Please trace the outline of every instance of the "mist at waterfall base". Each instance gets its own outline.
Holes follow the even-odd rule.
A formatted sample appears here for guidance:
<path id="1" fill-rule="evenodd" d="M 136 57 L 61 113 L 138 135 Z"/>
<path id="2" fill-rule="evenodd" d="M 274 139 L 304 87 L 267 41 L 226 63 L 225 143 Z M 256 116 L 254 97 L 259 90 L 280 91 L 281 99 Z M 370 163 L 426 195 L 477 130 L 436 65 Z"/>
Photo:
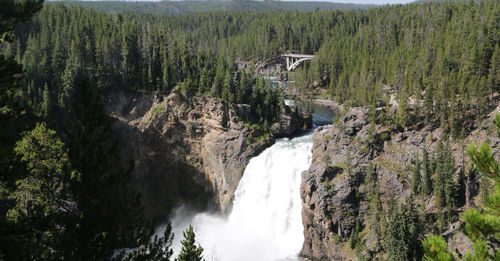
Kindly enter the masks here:
<path id="1" fill-rule="evenodd" d="M 182 232 L 191 224 L 194 229 L 197 241 L 204 249 L 204 257 L 207 261 L 216 260 L 224 261 L 285 260 L 297 260 L 304 240 L 301 212 L 300 186 L 301 180 L 301 173 L 310 166 L 312 154 L 312 130 L 302 136 L 291 139 L 283 138 L 257 156 L 251 159 L 237 188 L 232 210 L 228 217 L 210 213 L 200 213 L 196 214 L 184 208 L 178 208 L 172 221 L 173 231 L 175 235 L 173 247 L 176 256 L 180 252 L 181 246 L 180 241 L 183 237 Z M 157 234 L 162 234 L 164 227 L 158 229 Z"/>

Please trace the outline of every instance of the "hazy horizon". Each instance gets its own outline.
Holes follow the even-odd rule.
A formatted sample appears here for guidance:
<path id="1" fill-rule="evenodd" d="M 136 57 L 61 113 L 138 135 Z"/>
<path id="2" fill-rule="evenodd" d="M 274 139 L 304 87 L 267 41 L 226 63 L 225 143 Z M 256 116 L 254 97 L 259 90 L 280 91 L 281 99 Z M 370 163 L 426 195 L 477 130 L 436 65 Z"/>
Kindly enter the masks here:
<path id="1" fill-rule="evenodd" d="M 410 3 L 416 1 L 414 0 L 332 0 L 334 1 L 328 0 L 282 0 L 285 2 L 294 2 L 292 1 L 301 2 L 329 2 L 334 3 L 357 4 L 374 4 L 378 5 L 393 4 L 405 4 Z M 164 0 L 71 0 L 74 1 L 114 1 L 135 2 L 160 2 Z M 59 0 L 48 0 L 51 1 L 61 1 Z M 180 0 L 176 0 L 172 2 L 177 2 Z"/>

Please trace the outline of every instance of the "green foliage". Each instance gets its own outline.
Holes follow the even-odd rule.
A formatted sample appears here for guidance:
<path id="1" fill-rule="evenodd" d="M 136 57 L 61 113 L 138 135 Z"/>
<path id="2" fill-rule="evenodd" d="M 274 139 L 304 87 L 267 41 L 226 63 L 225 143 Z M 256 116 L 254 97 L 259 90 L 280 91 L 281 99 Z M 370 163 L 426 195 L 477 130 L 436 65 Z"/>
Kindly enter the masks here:
<path id="1" fill-rule="evenodd" d="M 85 78 L 81 78 L 76 81 L 73 107 L 74 117 L 66 129 L 68 140 L 69 154 L 72 166 L 79 174 L 71 188 L 78 208 L 75 216 L 67 228 L 68 237 L 66 241 L 68 247 L 78 246 L 68 254 L 68 259 L 81 260 L 93 260 L 111 256 L 116 249 L 144 244 L 148 241 L 152 232 L 151 228 L 144 218 L 138 195 L 131 188 L 130 169 L 125 169 L 116 163 L 120 162 L 117 139 L 113 136 L 110 119 L 106 114 L 94 87 Z"/>
<path id="2" fill-rule="evenodd" d="M 236 25 L 228 24 L 227 20 L 235 19 L 244 24 L 250 19 L 263 16 L 256 13 L 249 17 L 233 13 L 208 14 L 209 24 L 203 22 L 195 16 L 177 17 L 153 16 L 140 13 L 108 14 L 63 5 L 58 3 L 46 5 L 34 21 L 16 30 L 16 44 L 10 44 L 3 52 L 16 54 L 25 66 L 27 78 L 21 89 L 25 98 L 37 114 L 49 117 L 48 122 L 58 122 L 52 110 L 58 113 L 67 114 L 75 91 L 74 84 L 78 77 L 83 76 L 96 83 L 99 93 L 106 93 L 113 90 L 157 92 L 169 95 L 175 88 L 188 98 L 198 95 L 210 95 L 223 100 L 230 104 L 237 103 L 250 104 L 252 110 L 247 120 L 259 124 L 275 122 L 283 108 L 281 89 L 272 87 L 258 79 L 253 89 L 253 75 L 247 71 L 237 69 L 233 55 L 226 55 L 218 50 L 226 47 L 215 44 L 221 40 L 246 31 Z M 223 36 L 208 28 L 220 28 L 229 26 Z M 233 51 L 238 45 L 234 41 L 230 41 Z"/>
<path id="3" fill-rule="evenodd" d="M 165 105 L 163 101 L 162 103 L 158 105 L 158 106 L 154 108 L 152 112 L 153 114 L 153 116 L 157 116 L 165 110 Z"/>
<path id="4" fill-rule="evenodd" d="M 314 82 L 325 88 L 338 102 L 353 105 L 371 105 L 385 96 L 385 86 L 396 90 L 400 106 L 397 115 L 399 126 L 410 126 L 425 118 L 430 123 L 439 123 L 445 132 L 457 136 L 472 129 L 474 120 L 485 116 L 494 91 L 500 91 L 500 36 L 496 34 L 495 19 L 500 13 L 498 1 L 486 0 L 472 4 L 456 2 L 385 6 L 361 12 L 350 11 L 280 12 L 215 12 L 177 16 L 153 15 L 140 12 L 106 13 L 70 6 L 66 7 L 59 3 L 46 5 L 35 21 L 16 30 L 16 43 L 9 44 L 6 53 L 15 54 L 27 69 L 28 80 L 23 85 L 23 91 L 30 94 L 27 100 L 34 105 L 42 100 L 44 83 L 48 84 L 54 100 L 62 100 L 72 90 L 62 83 L 76 70 L 82 70 L 102 91 L 112 89 L 158 91 L 168 94 L 176 85 L 187 96 L 209 94 L 231 103 L 250 103 L 255 95 L 264 98 L 270 93 L 253 95 L 246 92 L 253 90 L 251 82 L 236 69 L 235 60 L 251 61 L 266 61 L 285 51 L 313 53 L 319 58 L 297 73 L 306 88 Z M 261 108 L 254 108 L 254 123 L 272 122 L 277 113 L 262 112 L 263 108 L 279 113 L 277 103 L 269 99 L 255 101 Z M 114 11 L 130 4 L 97 3 L 85 3 L 85 5 L 112 5 Z M 421 107 L 416 99 L 424 99 Z"/>
<path id="5" fill-rule="evenodd" d="M 490 179 L 494 182 L 494 191 L 488 196 L 483 209 L 470 209 L 464 212 L 462 217 L 465 222 L 465 232 L 475 240 L 474 254 L 467 254 L 467 260 L 487 260 L 491 258 L 488 252 L 488 247 L 486 242 L 493 240 L 497 242 L 500 240 L 500 163 L 495 160 L 490 145 L 486 143 L 479 147 L 474 144 L 470 144 L 467 150 L 469 156 L 477 169 L 486 177 Z M 494 122 L 495 126 L 500 130 L 500 116 L 496 115 Z M 499 256 L 498 250 L 495 250 L 496 254 L 494 254 L 495 258 Z"/>
<path id="6" fill-rule="evenodd" d="M 17 181 L 18 188 L 16 193 L 13 196 L 17 203 L 16 207 L 10 210 L 8 216 L 14 221 L 22 216 L 38 212 L 27 208 L 40 208 L 41 214 L 46 215 L 53 210 L 53 205 L 59 200 L 63 200 L 61 196 L 67 194 L 65 188 L 72 175 L 69 159 L 63 142 L 57 138 L 55 131 L 48 129 L 45 123 L 40 123 L 31 131 L 25 133 L 20 141 L 17 142 L 15 150 L 21 161 L 25 163 L 29 174 L 24 178 Z"/>
<path id="7" fill-rule="evenodd" d="M 465 260 L 469 261 L 478 260 L 482 261 L 491 260 L 490 256 L 488 252 L 488 247 L 485 241 L 479 239 L 475 241 L 474 248 L 474 252 L 472 255 L 469 251 L 466 255 L 466 256 Z M 497 255 L 498 257 L 498 253 L 497 251 Z M 497 260 L 499 259 L 494 259 Z"/>
<path id="8" fill-rule="evenodd" d="M 330 181 L 326 180 L 322 182 L 322 183 L 329 196 L 331 197 L 335 196 L 337 192 L 335 188 L 335 184 Z"/>
<path id="9" fill-rule="evenodd" d="M 406 204 L 400 207 L 397 206 L 394 197 L 389 204 L 389 220 L 387 224 L 385 235 L 387 256 L 387 260 L 411 260 L 420 258 L 421 254 L 420 242 L 423 231 L 422 230 L 422 225 L 419 220 L 418 211 L 413 201 L 414 201 L 413 196 L 410 196 L 407 200 Z"/>
<path id="10" fill-rule="evenodd" d="M 44 0 L 22 0 L 18 1 L 6 0 L 0 0 L 1 7 L 0 12 L 0 173 L 2 173 L 0 183 L 8 181 L 13 174 L 12 164 L 12 150 L 19 135 L 20 115 L 24 113 L 22 106 L 16 98 L 19 86 L 23 78 L 23 69 L 13 55 L 4 53 L 2 49 L 13 42 L 13 31 L 16 25 L 28 21 L 42 6 Z"/>
<path id="11" fill-rule="evenodd" d="M 500 256 L 498 249 L 494 249 L 493 256 L 490 255 L 490 251 L 488 243 L 496 244 L 500 238 L 500 165 L 495 159 L 492 152 L 491 147 L 487 142 L 479 147 L 475 144 L 470 144 L 467 150 L 468 155 L 475 166 L 484 176 L 492 180 L 495 184 L 495 191 L 489 195 L 485 204 L 482 209 L 471 208 L 467 210 L 463 213 L 462 218 L 465 223 L 464 230 L 474 241 L 474 254 L 467 253 L 465 260 L 497 260 Z M 452 255 L 446 251 L 446 243 L 441 236 L 429 236 L 423 242 L 425 252 L 424 259 L 429 260 L 452 260 Z M 496 115 L 494 121 L 495 126 L 500 130 L 500 116 Z"/>
<path id="12" fill-rule="evenodd" d="M 446 135 L 458 137 L 473 129 L 473 122 L 486 116 L 494 92 L 499 92 L 500 74 L 500 36 L 498 32 L 499 1 L 483 0 L 485 1 L 449 1 L 441 3 L 434 3 L 386 6 L 382 8 L 376 8 L 350 15 L 346 12 L 337 17 L 337 21 L 343 21 L 332 26 L 332 35 L 326 34 L 316 54 L 317 58 L 308 69 L 299 72 L 298 78 L 305 79 L 297 84 L 306 89 L 315 82 L 320 84 L 337 102 L 365 106 L 388 95 L 386 87 L 395 92 L 399 107 L 394 117 L 396 125 L 402 127 L 412 126 L 424 119 L 429 123 L 440 125 Z M 483 21 L 479 21 L 474 17 L 481 17 Z"/>
<path id="13" fill-rule="evenodd" d="M 494 181 L 494 191 L 488 196 L 485 204 L 482 210 L 474 209 L 469 209 L 464 213 L 463 218 L 466 223 L 465 230 L 473 239 L 482 240 L 490 240 L 490 237 L 500 240 L 500 212 L 500 164 L 495 159 L 489 144 L 486 143 L 479 147 L 473 143 L 469 146 L 467 151 L 472 161 L 476 167 L 485 176 Z M 500 123 L 498 121 L 494 123 L 499 127 Z"/>
<path id="14" fill-rule="evenodd" d="M 335 234 L 333 238 L 334 242 L 334 243 L 338 245 L 342 243 L 342 238 L 339 236 L 341 235 Z"/>
<path id="15" fill-rule="evenodd" d="M 438 143 L 436 150 L 436 156 L 434 185 L 433 185 L 436 198 L 436 207 L 441 210 L 446 207 L 447 211 L 448 217 L 451 217 L 455 207 L 458 206 L 457 198 L 458 188 L 458 184 L 454 181 L 455 171 L 455 164 L 454 160 L 452 156 L 450 147 L 448 143 L 444 143 L 440 140 Z"/>
<path id="16" fill-rule="evenodd" d="M 474 144 L 469 145 L 467 152 L 470 157 L 472 161 L 482 174 L 495 181 L 499 178 L 500 174 L 500 164 L 495 159 L 492 152 L 491 147 L 487 142 L 479 147 Z"/>
<path id="17" fill-rule="evenodd" d="M 12 44 L 14 39 L 13 30 L 17 24 L 27 22 L 42 6 L 44 0 L 0 0 L 0 133 L 0 259 L 30 259 L 30 257 L 50 257 L 50 252 L 43 247 L 51 237 L 50 232 L 54 227 L 50 219 L 53 215 L 45 215 L 50 209 L 49 205 L 53 203 L 51 197 L 43 197 L 39 195 L 52 186 L 48 181 L 47 176 L 54 173 L 46 173 L 57 171 L 60 164 L 65 165 L 63 157 L 60 162 L 45 162 L 45 170 L 37 170 L 40 166 L 32 166 L 31 171 L 37 174 L 43 181 L 25 176 L 28 171 L 16 157 L 14 148 L 22 130 L 28 129 L 24 116 L 25 112 L 23 105 L 17 97 L 19 92 L 19 87 L 23 77 L 23 68 L 19 63 L 19 59 L 12 54 L 4 52 L 5 46 Z M 38 133 L 32 133 L 32 140 L 46 139 L 52 143 L 48 146 L 40 146 L 56 155 L 60 148 L 58 142 L 48 133 L 38 126 Z M 30 142 L 27 137 L 23 142 L 24 148 L 19 150 L 20 157 L 27 156 L 24 158 L 43 156 L 30 150 L 29 146 Z M 20 252 L 20 245 L 32 245 L 29 249 L 33 252 Z M 31 233 L 21 233 L 24 231 L 38 227 L 38 223 L 42 225 Z M 21 188 L 27 193 L 23 196 L 17 188 Z M 26 220 L 35 222 L 29 222 L 30 226 L 23 226 Z M 9 209 L 13 209 L 10 213 L 10 218 L 6 218 Z M 44 218 L 37 221 L 37 216 Z M 27 200 L 22 202 L 23 197 Z"/>
<path id="18" fill-rule="evenodd" d="M 495 126 L 497 130 L 498 135 L 500 136 L 500 114 L 496 114 L 494 119 L 493 121 Z"/>
<path id="19" fill-rule="evenodd" d="M 87 81 L 81 79 L 75 87 L 76 93 L 73 110 L 74 120 L 66 124 L 68 147 L 57 137 L 56 131 L 47 128 L 45 123 L 40 123 L 31 131 L 24 133 L 21 140 L 17 142 L 14 151 L 18 157 L 18 165 L 15 186 L 6 191 L 12 203 L 2 205 L 2 229 L 9 233 L 0 237 L 1 250 L 8 259 L 15 257 L 24 260 L 40 259 L 61 260 L 90 260 L 109 259 L 117 249 L 134 247 L 148 242 L 153 229 L 144 218 L 138 195 L 131 190 L 129 173 L 118 166 L 116 143 L 112 138 L 110 122 L 99 99 Z"/>
<path id="20" fill-rule="evenodd" d="M 43 4 L 44 0 L 22 0 L 18 1 L 6 0 L 0 0 L 2 8 L 0 11 L 0 42 L 8 41 L 12 39 L 7 34 L 12 31 L 17 24 L 26 22 L 36 13 L 41 9 Z"/>
<path id="21" fill-rule="evenodd" d="M 191 225 L 190 225 L 188 229 L 187 230 L 183 232 L 184 238 L 181 242 L 182 246 L 182 248 L 177 259 L 179 261 L 200 261 L 204 260 L 202 255 L 203 251 L 202 247 L 198 245 L 197 247 L 195 244 L 195 234 Z"/>
<path id="22" fill-rule="evenodd" d="M 201 12 L 228 11 L 307 11 L 337 9 L 345 10 L 354 9 L 362 9 L 371 7 L 373 5 L 325 2 L 318 1 L 314 2 L 292 2 L 270 1 L 233 1 L 229 2 L 219 1 L 208 2 L 204 1 L 181 1 L 177 2 L 171 1 L 147 2 L 145 3 L 138 2 L 134 3 L 130 2 L 96 1 L 71 1 L 64 1 L 68 5 L 79 5 L 87 9 L 91 9 L 100 10 L 111 13 L 137 11 L 158 14 L 180 15 Z"/>
<path id="23" fill-rule="evenodd" d="M 368 226 L 373 232 L 376 236 L 377 240 L 377 247 L 381 247 L 384 234 L 385 223 L 384 212 L 382 207 L 382 203 L 380 199 L 380 191 L 377 174 L 375 167 L 371 164 L 369 164 L 366 169 L 365 186 L 367 187 L 366 198 L 369 202 L 369 211 Z"/>
<path id="24" fill-rule="evenodd" d="M 158 238 L 155 234 L 153 241 L 146 244 L 142 245 L 128 253 L 124 251 L 117 256 L 114 257 L 113 260 L 120 261 L 169 261 L 173 254 L 172 246 L 173 236 L 171 223 L 168 223 L 165 229 L 163 237 Z"/>
<path id="25" fill-rule="evenodd" d="M 447 244 L 445 240 L 440 236 L 427 236 L 422 242 L 424 250 L 424 254 L 423 259 L 427 261 L 449 261 L 454 260 L 452 255 L 447 251 Z"/>
<path id="26" fill-rule="evenodd" d="M 412 193 L 416 195 L 417 195 L 420 193 L 421 187 L 421 173 L 420 175 L 421 170 L 421 166 L 418 154 L 417 154 L 416 158 L 415 156 L 412 179 Z"/>
<path id="27" fill-rule="evenodd" d="M 427 150 L 424 148 L 421 150 L 423 151 L 422 164 L 423 178 L 422 176 L 423 181 L 422 188 L 422 194 L 425 196 L 429 195 L 432 191 L 432 187 L 431 170 L 428 154 Z"/>
<path id="28" fill-rule="evenodd" d="M 23 246 L 22 257 L 29 259 L 37 258 L 52 259 L 60 259 L 62 253 L 50 250 L 58 249 L 62 243 L 60 237 L 61 233 L 59 220 L 66 218 L 71 210 L 72 195 L 68 187 L 71 181 L 78 174 L 71 167 L 69 157 L 62 141 L 56 136 L 56 132 L 47 128 L 45 123 L 39 123 L 33 130 L 24 133 L 22 139 L 16 143 L 15 153 L 20 157 L 21 162 L 25 163 L 27 172 L 25 176 L 16 181 L 17 188 L 12 192 L 10 197 L 16 202 L 15 206 L 8 211 L 6 216 L 8 221 L 14 226 L 22 226 L 28 231 L 19 235 L 20 240 L 19 244 Z"/>
<path id="29" fill-rule="evenodd" d="M 500 91 L 500 37 L 498 33 L 499 2 L 494 0 L 385 6 L 365 11 L 283 12 L 216 12 L 178 16 L 153 15 L 139 12 L 105 13 L 57 3 L 47 5 L 33 21 L 26 22 L 41 7 L 42 0 L 2 1 L 0 13 L 0 151 L 1 233 L 1 247 L 7 259 L 40 257 L 85 260 L 108 259 L 115 249 L 138 247 L 139 255 L 159 253 L 159 259 L 170 256 L 158 252 L 160 245 L 167 246 L 171 240 L 169 235 L 148 245 L 151 228 L 144 222 L 137 194 L 130 189 L 130 169 L 120 167 L 117 146 L 99 95 L 115 91 L 171 93 L 175 87 L 188 98 L 198 95 L 210 95 L 231 104 L 242 103 L 252 105 L 248 119 L 257 137 L 267 141 L 269 125 L 277 120 L 283 107 L 281 92 L 246 71 L 237 69 L 236 60 L 253 62 L 267 60 L 286 51 L 316 54 L 317 59 L 297 72 L 297 87 L 310 87 L 314 81 L 344 106 L 372 105 L 386 96 L 386 87 L 396 91 L 399 108 L 394 120 L 387 121 L 400 127 L 411 127 L 422 119 L 443 129 L 443 137 L 459 136 L 473 128 L 474 122 L 487 114 L 494 92 Z M 418 241 L 421 236 L 417 212 L 412 199 L 399 208 L 393 201 L 386 231 L 373 221 L 382 219 L 376 171 L 367 169 L 371 220 L 369 225 L 386 244 L 389 259 L 419 259 Z M 454 181 L 455 167 L 449 146 L 441 142 L 429 161 L 427 151 L 423 151 L 422 174 L 415 165 L 412 188 L 415 194 L 421 190 L 424 196 L 434 192 L 439 210 L 446 208 L 449 216 L 456 210 L 458 185 Z M 470 147 L 468 152 L 479 170 L 495 182 L 494 191 L 488 197 L 483 210 L 469 210 L 464 214 L 465 230 L 479 241 L 498 240 L 499 168 L 489 149 Z M 194 232 L 185 232 L 187 248 L 201 259 L 201 248 L 194 247 Z M 40 114 L 55 132 L 41 124 L 27 128 L 19 118 L 28 115 L 33 126 Z M 85 5 L 115 8 L 120 5 L 109 3 L 88 3 Z M 351 163 L 348 155 L 345 169 L 351 174 Z M 30 129 L 18 143 L 21 129 Z M 376 120 L 372 109 L 369 118 L 372 123 Z M 477 249 L 484 249 L 484 244 L 477 243 Z M 500 126 L 500 115 L 494 121 Z M 329 182 L 327 191 L 334 191 Z"/>
<path id="30" fill-rule="evenodd" d="M 361 232 L 362 230 L 363 229 L 361 224 L 358 219 L 356 219 L 356 223 L 351 232 L 348 243 L 349 243 L 349 247 L 359 253 L 364 245 L 362 238 L 363 237 Z"/>
<path id="31" fill-rule="evenodd" d="M 41 111 L 44 117 L 46 117 L 51 113 L 52 105 L 52 98 L 48 87 L 47 84 L 45 84 L 43 92 L 43 102 L 42 106 Z"/>

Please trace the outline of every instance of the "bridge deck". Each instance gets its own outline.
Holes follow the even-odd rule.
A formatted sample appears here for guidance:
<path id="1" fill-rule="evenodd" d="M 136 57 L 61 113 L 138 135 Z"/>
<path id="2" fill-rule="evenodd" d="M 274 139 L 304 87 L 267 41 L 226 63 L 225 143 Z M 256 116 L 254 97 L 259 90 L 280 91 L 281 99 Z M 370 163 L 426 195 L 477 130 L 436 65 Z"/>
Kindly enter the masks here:
<path id="1" fill-rule="evenodd" d="M 285 57 L 301 58 L 312 58 L 316 57 L 314 55 L 300 54 L 283 54 L 280 56 Z"/>

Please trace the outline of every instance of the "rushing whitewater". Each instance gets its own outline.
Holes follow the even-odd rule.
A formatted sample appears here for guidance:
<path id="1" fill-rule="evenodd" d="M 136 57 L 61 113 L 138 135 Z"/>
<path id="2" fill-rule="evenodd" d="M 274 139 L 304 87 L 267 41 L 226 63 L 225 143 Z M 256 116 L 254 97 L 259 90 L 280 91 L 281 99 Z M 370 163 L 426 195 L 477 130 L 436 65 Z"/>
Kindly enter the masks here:
<path id="1" fill-rule="evenodd" d="M 213 260 L 230 261 L 237 260 L 241 261 L 268 260 L 294 260 L 301 249 L 304 240 L 301 216 L 301 204 L 300 193 L 301 173 L 310 166 L 312 154 L 312 132 L 303 136 L 292 139 L 280 139 L 272 146 L 264 151 L 258 156 L 251 159 L 238 186 L 233 203 L 233 210 L 227 218 L 206 213 L 197 214 L 189 218 L 179 213 L 173 222 L 175 236 L 174 249 L 178 254 L 181 246 L 179 242 L 182 237 L 182 231 L 189 224 L 193 224 L 198 242 L 204 249 L 204 256 L 207 261 Z"/>

